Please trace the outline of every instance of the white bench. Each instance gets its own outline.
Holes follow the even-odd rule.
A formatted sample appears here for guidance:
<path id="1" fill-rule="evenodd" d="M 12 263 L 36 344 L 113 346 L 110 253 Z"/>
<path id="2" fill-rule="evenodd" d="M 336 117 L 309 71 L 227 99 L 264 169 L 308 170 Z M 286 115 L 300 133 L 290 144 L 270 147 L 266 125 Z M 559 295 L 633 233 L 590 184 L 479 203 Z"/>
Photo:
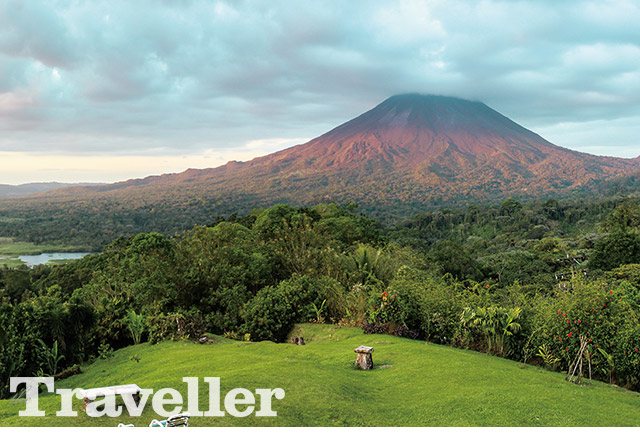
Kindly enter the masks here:
<path id="1" fill-rule="evenodd" d="M 187 412 L 172 416 L 165 420 L 161 420 L 153 419 L 148 427 L 188 427 L 188 424 L 190 416 Z M 134 427 L 134 424 L 129 424 L 119 423 L 118 427 Z"/>
<path id="2" fill-rule="evenodd" d="M 190 416 L 188 413 L 183 413 L 176 415 L 172 416 L 165 420 L 159 421 L 155 419 L 150 423 L 149 427 L 188 427 L 188 423 Z"/>
<path id="3" fill-rule="evenodd" d="M 86 410 L 87 405 L 93 401 L 98 397 L 104 396 L 129 395 L 133 395 L 133 399 L 137 404 L 139 401 L 139 395 L 141 390 L 139 386 L 135 384 L 129 384 L 127 385 L 113 386 L 107 387 L 95 388 L 86 390 L 82 390 L 82 394 L 84 403 L 84 407 Z"/>

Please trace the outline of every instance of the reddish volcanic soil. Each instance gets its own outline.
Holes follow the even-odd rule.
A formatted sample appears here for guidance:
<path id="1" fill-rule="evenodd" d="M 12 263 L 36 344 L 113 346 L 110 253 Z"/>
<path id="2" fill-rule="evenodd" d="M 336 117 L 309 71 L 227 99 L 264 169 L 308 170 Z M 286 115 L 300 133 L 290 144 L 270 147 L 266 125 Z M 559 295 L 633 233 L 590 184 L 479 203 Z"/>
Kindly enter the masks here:
<path id="1" fill-rule="evenodd" d="M 599 181 L 640 171 L 640 157 L 634 160 L 590 155 L 556 146 L 497 112 L 482 103 L 441 96 L 409 94 L 391 97 L 371 110 L 307 143 L 246 162 L 231 162 L 215 169 L 189 170 L 182 173 L 152 177 L 96 187 L 62 189 L 31 197 L 56 199 L 108 197 L 112 202 L 120 196 L 135 197 L 150 204 L 167 204 L 172 198 L 225 199 L 224 203 L 234 202 L 238 211 L 279 202 L 305 204 L 327 200 L 356 201 L 369 209 L 394 208 L 411 211 L 433 204 L 441 204 L 448 199 L 467 202 L 484 199 L 542 196 L 588 189 Z"/>

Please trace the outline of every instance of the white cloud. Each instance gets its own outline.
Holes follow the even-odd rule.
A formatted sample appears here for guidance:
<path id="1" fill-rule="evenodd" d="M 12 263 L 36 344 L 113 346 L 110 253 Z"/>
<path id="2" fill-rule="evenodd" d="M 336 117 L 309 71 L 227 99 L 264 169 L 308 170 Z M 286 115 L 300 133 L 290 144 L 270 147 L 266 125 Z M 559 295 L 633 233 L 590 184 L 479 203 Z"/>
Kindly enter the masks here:
<path id="1" fill-rule="evenodd" d="M 25 92 L 15 91 L 17 92 L 9 92 L 0 94 L 0 113 L 7 113 L 14 112 L 29 106 L 33 105 L 33 100 L 32 96 Z"/>
<path id="2" fill-rule="evenodd" d="M 270 153 L 274 151 L 280 150 L 284 148 L 304 143 L 310 140 L 310 138 L 268 138 L 266 139 L 262 139 L 252 140 L 247 143 L 245 147 L 249 150 L 258 150 L 263 152 Z"/>
<path id="3" fill-rule="evenodd" d="M 553 143 L 564 146 L 569 144 L 584 152 L 599 155 L 614 155 L 627 158 L 634 158 L 640 156 L 640 136 L 638 136 L 636 126 L 640 125 L 640 116 L 634 117 L 623 117 L 613 120 L 595 120 L 579 122 L 564 122 L 543 126 L 537 126 L 536 131 Z"/>
<path id="4" fill-rule="evenodd" d="M 240 160 L 251 151 L 270 151 L 291 145 L 286 141 L 313 137 L 367 110 L 390 95 L 405 92 L 448 94 L 482 101 L 529 128 L 542 128 L 558 144 L 581 150 L 606 150 L 608 154 L 626 156 L 639 140 L 635 129 L 640 113 L 640 10 L 635 1 L 454 1 L 401 0 L 302 2 L 283 0 L 249 2 L 225 1 L 96 0 L 91 2 L 31 0 L 27 2 L 9 0 L 0 4 L 0 150 L 70 156 L 215 156 Z M 147 173 L 157 173 L 166 167 L 150 159 Z M 606 126 L 615 125 L 617 134 Z"/>

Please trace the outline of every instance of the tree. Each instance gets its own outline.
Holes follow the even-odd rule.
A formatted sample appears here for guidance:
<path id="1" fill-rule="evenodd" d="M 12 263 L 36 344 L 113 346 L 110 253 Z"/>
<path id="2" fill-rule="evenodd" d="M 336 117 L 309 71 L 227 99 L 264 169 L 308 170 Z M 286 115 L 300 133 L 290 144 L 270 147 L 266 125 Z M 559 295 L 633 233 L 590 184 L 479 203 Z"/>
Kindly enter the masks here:
<path id="1" fill-rule="evenodd" d="M 16 269 L 4 270 L 4 279 L 5 291 L 14 303 L 20 301 L 23 295 L 26 291 L 31 289 L 31 284 L 29 271 L 24 268 L 20 268 Z"/>
<path id="2" fill-rule="evenodd" d="M 222 222 L 214 227 L 196 227 L 185 234 L 177 247 L 177 261 L 176 265 L 178 286 L 178 303 L 181 308 L 186 309 L 195 306 L 207 315 L 212 330 L 221 332 L 225 329 L 235 329 L 241 322 L 241 311 L 244 304 L 252 298 L 262 287 L 275 283 L 274 277 L 278 274 L 273 267 L 270 259 L 273 255 L 264 249 L 251 230 L 237 223 Z"/>
<path id="3" fill-rule="evenodd" d="M 500 211 L 501 215 L 511 216 L 519 212 L 522 208 L 522 204 L 515 199 L 509 198 L 504 201 L 501 206 Z"/>
<path id="4" fill-rule="evenodd" d="M 589 261 L 590 268 L 605 270 L 611 270 L 626 264 L 635 264 L 640 263 L 640 236 L 634 233 L 614 232 L 596 243 L 594 250 Z"/>
<path id="5" fill-rule="evenodd" d="M 482 280 L 483 276 L 480 266 L 468 253 L 467 251 L 458 244 L 449 240 L 445 240 L 437 243 L 431 254 L 434 261 L 438 264 L 441 269 L 443 274 L 449 273 L 459 280 L 471 279 L 477 281 Z"/>
<path id="6" fill-rule="evenodd" d="M 607 217 L 602 226 L 603 230 L 613 232 L 628 232 L 640 228 L 640 205 L 626 203 L 619 206 Z"/>
<path id="7" fill-rule="evenodd" d="M 397 267 L 393 261 L 383 249 L 377 249 L 367 245 L 359 245 L 347 259 L 347 269 L 351 285 L 363 284 L 361 285 L 375 285 L 388 283 L 391 279 Z"/>
<path id="8" fill-rule="evenodd" d="M 531 252 L 520 250 L 513 250 L 492 255 L 478 259 L 489 275 L 497 277 L 498 281 L 504 285 L 508 285 L 512 284 L 516 281 L 523 284 L 534 283 L 539 281 L 540 275 L 547 275 L 550 271 L 549 265 L 539 259 Z"/>

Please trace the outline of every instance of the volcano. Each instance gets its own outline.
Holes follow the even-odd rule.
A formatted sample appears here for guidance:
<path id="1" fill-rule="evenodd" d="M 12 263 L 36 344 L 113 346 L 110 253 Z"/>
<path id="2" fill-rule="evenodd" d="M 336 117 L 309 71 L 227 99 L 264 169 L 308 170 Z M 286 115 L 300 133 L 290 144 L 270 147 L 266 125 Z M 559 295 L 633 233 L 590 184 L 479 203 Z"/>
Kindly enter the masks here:
<path id="1" fill-rule="evenodd" d="M 168 207 L 177 200 L 194 199 L 219 213 L 239 212 L 280 202 L 302 205 L 332 200 L 357 202 L 370 212 L 396 215 L 414 213 L 435 205 L 467 203 L 508 197 L 529 198 L 588 190 L 600 181 L 640 171 L 640 160 L 589 155 L 557 146 L 480 102 L 435 95 L 406 94 L 392 97 L 365 113 L 308 142 L 246 162 L 230 162 L 218 168 L 197 170 L 190 169 L 182 173 L 156 176 L 96 187 L 68 188 L 32 196 L 31 200 L 44 199 L 48 202 L 77 199 L 108 199 L 118 205 L 131 201 L 135 204 Z"/>

